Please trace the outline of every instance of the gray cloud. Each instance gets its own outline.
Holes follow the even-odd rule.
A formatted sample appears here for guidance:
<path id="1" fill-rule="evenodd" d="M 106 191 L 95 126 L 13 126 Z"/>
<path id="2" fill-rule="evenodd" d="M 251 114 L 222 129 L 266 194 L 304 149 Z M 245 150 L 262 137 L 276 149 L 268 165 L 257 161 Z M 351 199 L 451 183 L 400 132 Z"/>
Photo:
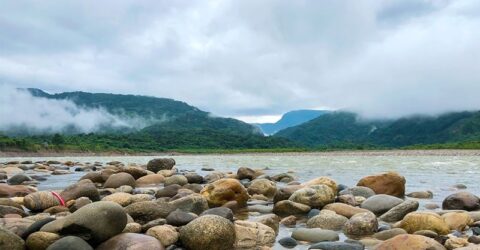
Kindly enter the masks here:
<path id="1" fill-rule="evenodd" d="M 340 108 L 358 111 L 368 117 L 393 117 L 421 113 L 433 114 L 449 111 L 480 108 L 480 99 L 475 96 L 480 90 L 480 54 L 480 2 L 475 0 L 439 1 L 432 0 L 346 1 L 149 1 L 133 1 L 14 1 L 2 5 L 0 20 L 0 81 L 11 83 L 19 87 L 37 87 L 52 91 L 82 90 L 87 91 L 145 94 L 178 99 L 220 115 L 233 116 L 276 115 L 292 109 L 323 107 Z"/>

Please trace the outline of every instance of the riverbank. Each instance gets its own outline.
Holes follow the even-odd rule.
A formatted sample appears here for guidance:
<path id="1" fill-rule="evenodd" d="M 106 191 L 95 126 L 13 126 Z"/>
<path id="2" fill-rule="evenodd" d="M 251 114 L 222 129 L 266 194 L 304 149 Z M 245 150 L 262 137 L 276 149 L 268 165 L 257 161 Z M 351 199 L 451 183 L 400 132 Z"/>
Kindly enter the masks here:
<path id="1" fill-rule="evenodd" d="M 307 155 L 330 156 L 415 156 L 480 156 L 480 150 L 460 149 L 442 149 L 428 150 L 406 149 L 404 150 L 354 150 L 310 151 L 288 151 L 248 150 L 221 150 L 189 151 L 152 152 L 137 152 L 133 153 L 110 151 L 112 152 L 88 152 L 66 151 L 57 152 L 51 151 L 28 152 L 22 151 L 8 151 L 6 152 L 0 151 L 0 157 L 5 158 L 30 157 L 82 157 L 105 156 L 156 156 L 161 155 L 165 156 L 186 155 L 227 155 L 244 154 L 267 155 L 285 155 L 298 156 Z"/>

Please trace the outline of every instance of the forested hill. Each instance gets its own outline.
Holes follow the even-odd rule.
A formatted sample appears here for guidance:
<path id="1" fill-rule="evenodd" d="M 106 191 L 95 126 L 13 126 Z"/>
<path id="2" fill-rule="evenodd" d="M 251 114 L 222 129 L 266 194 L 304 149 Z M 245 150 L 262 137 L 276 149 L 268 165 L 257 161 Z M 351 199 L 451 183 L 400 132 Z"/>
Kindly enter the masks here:
<path id="1" fill-rule="evenodd" d="M 314 147 L 343 144 L 358 144 L 389 147 L 399 147 L 422 144 L 433 144 L 450 143 L 468 141 L 476 141 L 480 140 L 480 112 L 459 112 L 449 113 L 437 116 L 416 116 L 408 117 L 392 120 L 367 120 L 361 119 L 359 115 L 353 113 L 343 112 L 333 112 L 321 116 L 306 123 L 277 132 L 274 137 L 285 138 L 310 147 Z"/>

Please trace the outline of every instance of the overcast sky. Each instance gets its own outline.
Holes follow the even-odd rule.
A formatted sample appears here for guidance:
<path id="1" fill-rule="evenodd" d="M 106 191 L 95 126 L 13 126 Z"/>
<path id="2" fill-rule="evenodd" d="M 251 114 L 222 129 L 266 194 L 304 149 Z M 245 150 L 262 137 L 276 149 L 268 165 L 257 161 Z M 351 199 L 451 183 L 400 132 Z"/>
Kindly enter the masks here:
<path id="1" fill-rule="evenodd" d="M 373 0 L 289 1 L 247 0 L 225 1 L 136 1 L 83 1 L 3 1 L 0 10 L 0 83 L 20 87 L 36 87 L 52 92 L 76 91 L 143 94 L 178 99 L 218 115 L 238 117 L 248 121 L 274 119 L 278 115 L 293 109 L 314 108 L 348 109 L 359 112 L 368 117 L 395 117 L 414 114 L 435 114 L 447 111 L 480 109 L 480 0 L 431 1 L 413 0 L 383 1 Z"/>

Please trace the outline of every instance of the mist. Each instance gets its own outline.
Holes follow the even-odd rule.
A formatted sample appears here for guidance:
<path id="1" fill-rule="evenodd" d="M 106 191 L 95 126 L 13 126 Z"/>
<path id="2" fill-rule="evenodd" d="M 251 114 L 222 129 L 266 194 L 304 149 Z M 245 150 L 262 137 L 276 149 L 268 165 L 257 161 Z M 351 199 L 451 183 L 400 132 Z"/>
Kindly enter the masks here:
<path id="1" fill-rule="evenodd" d="M 151 122 L 140 117 L 131 117 L 115 115 L 101 108 L 90 108 L 80 107 L 69 100 L 57 100 L 40 97 L 34 97 L 27 91 L 14 88 L 10 86 L 0 85 L 0 117 L 0 131 L 8 135 L 29 134 L 78 133 L 82 133 L 101 132 L 107 130 L 128 130 L 126 131 L 138 130 L 148 125 Z"/>

